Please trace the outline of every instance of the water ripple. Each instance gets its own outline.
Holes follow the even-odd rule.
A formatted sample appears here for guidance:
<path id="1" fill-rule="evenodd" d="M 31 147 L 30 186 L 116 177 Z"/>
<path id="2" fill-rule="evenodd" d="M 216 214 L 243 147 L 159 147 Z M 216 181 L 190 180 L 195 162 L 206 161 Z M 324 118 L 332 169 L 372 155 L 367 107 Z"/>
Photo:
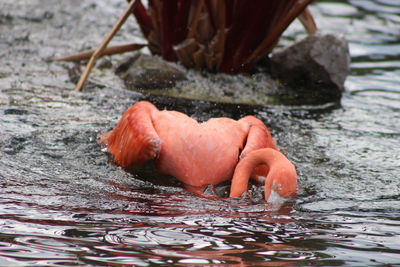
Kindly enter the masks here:
<path id="1" fill-rule="evenodd" d="M 112 78 L 112 71 L 95 73 L 91 77 L 105 88 L 95 87 L 81 93 L 72 92 L 74 85 L 67 76 L 68 63 L 48 63 L 43 59 L 67 51 L 71 52 L 95 46 L 116 19 L 126 2 L 121 0 L 111 3 L 97 0 L 63 1 L 56 5 L 44 5 L 45 1 L 30 1 L 20 5 L 19 1 L 3 0 L 0 12 L 0 33 L 8 38 L 0 42 L 2 65 L 0 78 L 0 266 L 85 266 L 89 265 L 134 266 L 335 266 L 340 265 L 369 266 L 400 265 L 400 189 L 399 170 L 400 155 L 399 128 L 400 6 L 398 0 L 315 1 L 311 7 L 321 31 L 343 33 L 349 41 L 352 58 L 352 68 L 341 103 L 318 106 L 269 106 L 219 105 L 203 101 L 165 100 L 122 89 L 121 81 Z M 252 113 L 267 123 L 284 153 L 295 163 L 299 176 L 299 197 L 278 207 L 263 202 L 262 188 L 252 186 L 250 196 L 242 199 L 211 199 L 197 197 L 183 189 L 179 184 L 163 181 L 154 173 L 131 173 L 112 164 L 96 143 L 97 135 L 109 130 L 128 106 L 141 99 L 150 99 L 160 106 L 181 110 L 200 120 L 216 116 L 238 117 Z M 136 23 L 129 23 L 116 38 L 123 43 L 139 38 Z M 281 42 L 287 44 L 305 35 L 300 23 L 296 23 L 288 29 Z M 54 36 L 44 41 L 43 36 Z"/>

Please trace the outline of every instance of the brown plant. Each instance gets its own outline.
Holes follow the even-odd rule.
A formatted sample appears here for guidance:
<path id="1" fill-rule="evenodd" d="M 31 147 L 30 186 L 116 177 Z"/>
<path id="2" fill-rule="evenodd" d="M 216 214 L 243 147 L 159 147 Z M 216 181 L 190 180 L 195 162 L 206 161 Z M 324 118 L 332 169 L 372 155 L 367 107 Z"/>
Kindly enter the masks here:
<path id="1" fill-rule="evenodd" d="M 312 16 L 307 7 L 313 0 L 163 0 L 148 0 L 148 7 L 144 6 L 141 0 L 127 0 L 131 2 L 97 49 L 57 59 L 55 60 L 76 61 L 90 58 L 86 68 L 80 78 L 76 87 L 77 92 L 82 89 L 97 59 L 106 54 L 113 54 L 136 50 L 144 46 L 143 44 L 131 44 L 107 48 L 108 44 L 116 33 L 125 22 L 128 16 L 133 13 L 137 20 L 150 49 L 155 54 L 159 54 L 165 59 L 171 61 L 180 61 L 184 66 L 200 69 L 205 68 L 211 71 L 230 73 L 249 72 L 259 60 L 266 56 L 276 46 L 281 35 L 294 19 L 298 17 L 310 35 L 316 32 L 316 26 Z"/>
<path id="2" fill-rule="evenodd" d="M 194 67 L 198 69 L 205 68 L 211 71 L 230 73 L 249 72 L 259 60 L 268 54 L 276 45 L 282 33 L 296 17 L 301 16 L 301 20 L 309 32 L 315 32 L 315 25 L 309 12 L 305 11 L 307 6 L 312 0 L 176 0 L 149 0 L 147 9 L 139 0 L 133 12 L 145 37 L 148 41 L 150 50 L 155 54 L 159 54 L 165 59 L 171 61 L 179 61 L 187 67 Z"/>

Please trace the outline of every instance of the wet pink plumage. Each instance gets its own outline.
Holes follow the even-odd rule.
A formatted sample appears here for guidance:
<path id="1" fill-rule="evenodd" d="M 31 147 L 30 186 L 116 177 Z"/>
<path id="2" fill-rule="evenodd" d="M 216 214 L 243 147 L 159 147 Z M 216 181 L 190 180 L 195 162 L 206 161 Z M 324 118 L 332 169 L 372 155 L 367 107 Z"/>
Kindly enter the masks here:
<path id="1" fill-rule="evenodd" d="M 230 196 L 237 197 L 246 191 L 249 177 L 256 178 L 260 176 L 267 177 L 265 194 L 268 201 L 271 188 L 284 197 L 294 196 L 297 186 L 297 178 L 294 166 L 278 149 L 268 129 L 262 121 L 253 116 L 247 116 L 238 120 L 227 118 L 213 118 L 205 122 L 200 123 L 184 114 L 176 111 L 159 110 L 152 104 L 144 100 L 135 104 L 125 111 L 115 128 L 101 137 L 101 142 L 108 147 L 108 152 L 113 155 L 115 162 L 122 167 L 128 167 L 135 166 L 153 159 L 157 169 L 160 173 L 172 176 L 185 184 L 187 188 L 195 192 L 201 192 L 209 184 L 216 184 L 233 179 Z M 241 165 L 246 166 L 240 170 Z M 237 164 L 244 161 L 245 164 Z"/>

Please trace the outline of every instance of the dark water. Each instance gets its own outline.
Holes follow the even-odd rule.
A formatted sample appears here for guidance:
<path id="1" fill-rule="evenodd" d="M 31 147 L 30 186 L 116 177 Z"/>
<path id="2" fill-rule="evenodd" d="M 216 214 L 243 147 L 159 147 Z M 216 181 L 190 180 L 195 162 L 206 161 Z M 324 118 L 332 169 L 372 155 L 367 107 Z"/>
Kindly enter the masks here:
<path id="1" fill-rule="evenodd" d="M 396 0 L 319 1 L 311 7 L 323 32 L 341 32 L 349 39 L 352 58 L 352 70 L 340 105 L 286 107 L 282 106 L 259 107 L 226 105 L 151 97 L 126 91 L 110 70 L 95 70 L 91 82 L 104 86 L 95 86 L 83 93 L 73 93 L 74 85 L 67 75 L 70 64 L 47 62 L 47 58 L 73 52 L 98 44 L 125 4 L 122 0 L 111 5 L 109 1 L 77 0 L 55 2 L 48 0 L 21 1 L 1 0 L 0 8 L 0 266 L 121 265 L 234 266 L 280 266 L 307 265 L 400 266 L 400 2 Z M 181 110 L 201 120 L 214 116 L 240 117 L 245 114 L 255 114 L 269 125 L 283 151 L 297 166 L 301 191 L 299 197 L 280 207 L 268 205 L 259 200 L 260 190 L 255 189 L 252 199 L 212 201 L 196 197 L 177 186 L 154 184 L 110 164 L 95 142 L 98 134 L 113 126 L 123 110 L 139 99 L 149 99 L 159 106 Z M 290 28 L 282 42 L 287 43 L 304 35 L 297 23 Z M 118 36 L 116 43 L 132 39 L 131 32 L 136 29 L 132 21 Z"/>

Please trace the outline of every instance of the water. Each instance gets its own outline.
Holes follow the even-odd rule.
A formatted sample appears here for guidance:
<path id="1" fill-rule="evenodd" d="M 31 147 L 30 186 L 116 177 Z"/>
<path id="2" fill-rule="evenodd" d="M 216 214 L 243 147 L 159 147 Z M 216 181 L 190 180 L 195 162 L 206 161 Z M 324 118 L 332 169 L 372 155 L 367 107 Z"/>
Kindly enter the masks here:
<path id="1" fill-rule="evenodd" d="M 72 92 L 74 85 L 67 75 L 70 64 L 49 62 L 45 59 L 97 45 L 126 2 L 117 0 L 112 5 L 106 1 L 64 1 L 54 5 L 51 0 L 20 2 L 4 0 L 0 5 L 0 266 L 124 265 L 235 266 L 311 265 L 400 266 L 400 88 L 400 5 L 397 0 L 318 1 L 311 7 L 323 32 L 342 32 L 350 42 L 352 70 L 340 105 L 306 106 L 235 106 L 153 97 L 123 90 L 121 83 L 109 70 L 95 70 L 91 82 L 104 85 L 79 93 Z M 123 111 L 131 104 L 139 99 L 150 99 L 160 107 L 177 109 L 202 120 L 215 116 L 229 116 L 237 118 L 246 114 L 255 114 L 268 124 L 285 154 L 296 164 L 299 174 L 300 196 L 280 207 L 268 205 L 259 200 L 261 191 L 255 188 L 251 199 L 213 201 L 196 197 L 172 183 L 154 183 L 154 173 L 144 177 L 132 175 L 109 163 L 96 144 L 97 135 L 110 129 Z M 300 25 L 291 26 L 282 42 L 287 43 L 303 35 Z M 132 21 L 116 39 L 121 42 L 135 38 L 128 34 L 136 29 Z"/>

